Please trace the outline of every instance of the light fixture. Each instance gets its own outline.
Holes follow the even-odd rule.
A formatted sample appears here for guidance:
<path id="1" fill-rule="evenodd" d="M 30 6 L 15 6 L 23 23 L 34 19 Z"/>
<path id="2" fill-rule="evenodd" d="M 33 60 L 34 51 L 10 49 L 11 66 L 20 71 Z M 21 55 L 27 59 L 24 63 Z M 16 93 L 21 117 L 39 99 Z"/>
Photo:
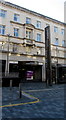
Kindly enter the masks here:
<path id="1" fill-rule="evenodd" d="M 11 53 L 9 53 L 9 56 L 11 56 Z"/>
<path id="2" fill-rule="evenodd" d="M 33 59 L 36 59 L 36 57 L 33 57 Z"/>
<path id="3" fill-rule="evenodd" d="M 20 54 L 17 54 L 17 56 L 20 56 Z"/>
<path id="4" fill-rule="evenodd" d="M 31 56 L 26 56 L 29 58 L 31 58 Z"/>

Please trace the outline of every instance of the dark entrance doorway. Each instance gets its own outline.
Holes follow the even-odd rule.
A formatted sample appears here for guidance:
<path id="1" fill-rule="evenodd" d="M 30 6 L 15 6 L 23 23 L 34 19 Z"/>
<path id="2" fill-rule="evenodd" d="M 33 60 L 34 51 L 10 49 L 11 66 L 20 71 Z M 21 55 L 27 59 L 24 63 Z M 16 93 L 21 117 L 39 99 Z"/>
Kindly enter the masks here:
<path id="1" fill-rule="evenodd" d="M 66 66 L 60 66 L 62 65 L 58 66 L 58 72 L 59 70 L 58 78 L 58 82 L 61 83 L 66 83 Z"/>
<path id="2" fill-rule="evenodd" d="M 30 82 L 28 81 L 35 82 L 42 81 L 42 65 L 37 65 L 33 63 L 35 62 L 20 62 L 18 63 L 19 65 L 19 77 L 22 81 L 23 82 Z"/>
<path id="3" fill-rule="evenodd" d="M 52 82 L 57 83 L 66 83 L 66 65 L 63 65 L 57 64 L 57 67 L 56 65 L 52 65 Z M 56 74 L 57 74 L 57 81 L 56 78 Z M 57 72 L 57 73 L 56 73 L 56 72 Z"/>

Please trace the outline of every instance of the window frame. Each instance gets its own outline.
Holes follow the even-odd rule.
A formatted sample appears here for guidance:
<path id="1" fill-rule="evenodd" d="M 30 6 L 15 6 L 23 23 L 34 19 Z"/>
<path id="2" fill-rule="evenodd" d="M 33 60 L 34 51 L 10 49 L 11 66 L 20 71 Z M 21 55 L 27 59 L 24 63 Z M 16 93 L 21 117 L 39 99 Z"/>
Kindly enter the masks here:
<path id="1" fill-rule="evenodd" d="M 37 21 L 36 26 L 37 28 L 41 28 L 41 21 Z"/>
<path id="2" fill-rule="evenodd" d="M 61 29 L 61 34 L 64 35 L 64 29 Z"/>
<path id="3" fill-rule="evenodd" d="M 14 21 L 19 22 L 20 21 L 19 17 L 20 19 L 20 15 L 15 13 L 14 14 Z"/>
<path id="4" fill-rule="evenodd" d="M 62 40 L 62 46 L 65 46 L 65 40 Z"/>
<path id="5" fill-rule="evenodd" d="M 57 38 L 55 38 L 55 41 L 54 45 L 58 46 L 59 44 L 59 39 Z"/>
<path id="6" fill-rule="evenodd" d="M 37 42 L 41 42 L 41 33 L 37 33 L 37 37 L 36 40 Z"/>
<path id="7" fill-rule="evenodd" d="M 27 39 L 31 39 L 31 30 L 26 30 L 26 37 Z"/>
<path id="8" fill-rule="evenodd" d="M 14 28 L 14 37 L 19 37 L 19 29 L 18 28 Z"/>
<path id="9" fill-rule="evenodd" d="M 5 25 L 0 25 L 0 35 L 5 35 Z"/>
<path id="10" fill-rule="evenodd" d="M 26 18 L 26 24 L 31 24 L 31 18 L 27 17 Z"/>
<path id="11" fill-rule="evenodd" d="M 3 9 L 0 9 L 0 17 L 5 18 L 6 17 L 6 13 L 7 11 Z"/>
<path id="12" fill-rule="evenodd" d="M 54 32 L 57 33 L 58 33 L 58 27 L 54 26 Z"/>

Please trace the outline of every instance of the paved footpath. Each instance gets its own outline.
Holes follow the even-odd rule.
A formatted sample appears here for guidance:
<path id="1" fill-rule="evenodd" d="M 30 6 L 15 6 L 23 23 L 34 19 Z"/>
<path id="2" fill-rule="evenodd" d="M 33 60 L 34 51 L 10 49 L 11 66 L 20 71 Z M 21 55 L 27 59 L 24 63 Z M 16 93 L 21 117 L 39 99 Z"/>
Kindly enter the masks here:
<path id="1" fill-rule="evenodd" d="M 55 119 L 64 120 L 64 89 L 66 85 L 62 84 L 54 85 L 50 87 L 46 87 L 44 83 L 26 83 L 22 84 L 22 97 L 20 100 L 19 95 L 19 88 L 17 87 L 13 87 L 13 88 L 11 91 L 9 87 L 3 87 L 2 90 L 2 105 L 0 105 L 0 111 L 2 108 L 2 120 L 5 120 L 5 118 L 11 118 L 16 120 L 22 118 L 20 119 L 32 120 L 33 118 L 39 120 L 39 118 L 43 120 L 46 119 L 44 120 L 49 119 L 47 120 L 51 119 L 53 120 Z"/>

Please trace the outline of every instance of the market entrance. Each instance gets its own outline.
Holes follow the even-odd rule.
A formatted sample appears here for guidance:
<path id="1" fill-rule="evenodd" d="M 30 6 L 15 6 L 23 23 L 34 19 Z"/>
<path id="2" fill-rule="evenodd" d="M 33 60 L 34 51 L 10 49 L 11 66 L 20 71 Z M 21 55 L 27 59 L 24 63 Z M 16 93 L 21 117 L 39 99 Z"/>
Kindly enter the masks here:
<path id="1" fill-rule="evenodd" d="M 42 81 L 42 65 L 39 65 L 34 62 L 21 62 L 19 61 L 18 65 L 19 63 L 19 78 L 23 81 L 21 82 L 26 82 L 30 81 L 35 82 Z"/>

